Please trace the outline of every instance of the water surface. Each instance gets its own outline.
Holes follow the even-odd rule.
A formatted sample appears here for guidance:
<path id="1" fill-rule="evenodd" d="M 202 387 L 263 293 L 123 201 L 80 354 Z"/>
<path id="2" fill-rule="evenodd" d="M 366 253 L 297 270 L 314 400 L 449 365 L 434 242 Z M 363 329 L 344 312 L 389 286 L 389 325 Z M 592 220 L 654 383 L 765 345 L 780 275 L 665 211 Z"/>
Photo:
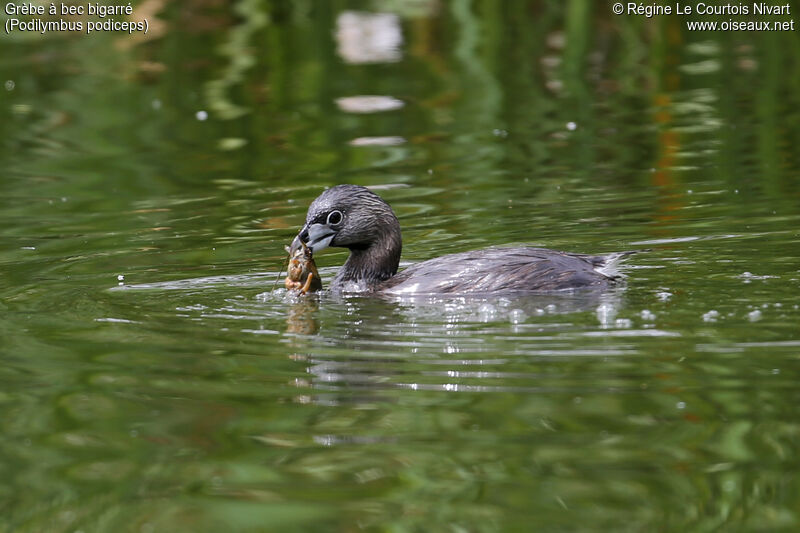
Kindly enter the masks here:
<path id="1" fill-rule="evenodd" d="M 798 528 L 800 324 L 800 53 L 796 34 L 688 33 L 677 19 L 619 19 L 590 2 L 450 3 L 240 3 L 230 8 L 210 1 L 189 7 L 147 2 L 165 25 L 142 40 L 111 34 L 86 37 L 2 37 L 0 108 L 0 339 L 0 529 L 12 531 L 280 531 L 785 530 Z M 289 242 L 303 222 L 307 206 L 323 188 L 339 182 L 373 186 L 395 209 L 404 230 L 403 264 L 490 245 L 528 244 L 589 253 L 645 249 L 627 262 L 625 284 L 605 293 L 401 300 L 323 295 L 297 299 L 273 288 Z M 330 249 L 317 257 L 326 286 L 347 253 Z"/>

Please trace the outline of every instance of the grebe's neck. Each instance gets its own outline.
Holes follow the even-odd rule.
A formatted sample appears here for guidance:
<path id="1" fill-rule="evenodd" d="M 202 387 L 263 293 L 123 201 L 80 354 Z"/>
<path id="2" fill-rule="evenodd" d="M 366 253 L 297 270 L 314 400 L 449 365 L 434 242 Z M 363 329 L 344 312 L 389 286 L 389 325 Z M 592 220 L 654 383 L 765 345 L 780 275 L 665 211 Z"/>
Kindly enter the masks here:
<path id="1" fill-rule="evenodd" d="M 370 289 L 395 275 L 398 269 L 402 246 L 402 241 L 399 226 L 395 220 L 395 224 L 381 232 L 377 239 L 365 247 L 351 247 L 349 257 L 338 273 L 333 281 L 334 286 L 341 286 L 350 282 L 363 283 Z"/>

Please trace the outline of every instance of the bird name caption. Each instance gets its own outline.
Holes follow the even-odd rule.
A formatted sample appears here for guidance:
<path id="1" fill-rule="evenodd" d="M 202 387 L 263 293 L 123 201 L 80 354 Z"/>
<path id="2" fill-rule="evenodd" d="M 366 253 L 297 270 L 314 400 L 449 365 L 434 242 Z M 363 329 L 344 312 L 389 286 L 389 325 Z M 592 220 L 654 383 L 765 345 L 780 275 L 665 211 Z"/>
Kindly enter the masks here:
<path id="1" fill-rule="evenodd" d="M 96 32 L 124 32 L 130 34 L 140 32 L 146 34 L 149 29 L 148 19 L 137 20 L 119 20 L 113 17 L 122 16 L 129 17 L 133 15 L 133 8 L 131 3 L 123 5 L 107 5 L 98 3 L 72 4 L 53 2 L 48 4 L 18 3 L 9 2 L 4 5 L 4 12 L 8 17 L 5 23 L 5 34 L 16 32 L 37 33 L 44 34 L 50 32 L 79 32 L 89 34 Z M 85 20 L 80 17 L 97 17 L 99 20 Z"/>

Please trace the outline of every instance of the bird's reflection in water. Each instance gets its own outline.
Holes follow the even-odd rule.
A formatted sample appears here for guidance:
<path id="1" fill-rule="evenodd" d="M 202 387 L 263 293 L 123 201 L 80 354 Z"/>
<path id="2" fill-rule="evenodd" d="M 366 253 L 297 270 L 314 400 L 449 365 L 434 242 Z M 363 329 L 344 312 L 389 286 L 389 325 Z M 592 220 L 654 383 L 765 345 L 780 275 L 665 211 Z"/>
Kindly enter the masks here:
<path id="1" fill-rule="evenodd" d="M 286 332 L 291 334 L 306 335 L 312 335 L 317 333 L 319 329 L 319 325 L 316 316 L 319 306 L 317 298 L 309 296 L 298 297 L 296 301 L 290 304 L 287 315 L 286 322 Z"/>
<path id="2" fill-rule="evenodd" d="M 315 335 L 298 341 L 305 343 L 292 358 L 305 364 L 307 377 L 295 384 L 307 392 L 295 399 L 299 402 L 323 405 L 359 404 L 370 405 L 397 401 L 397 390 L 430 390 L 479 392 L 533 390 L 541 385 L 534 379 L 522 384 L 523 376 L 515 376 L 513 385 L 504 379 L 506 368 L 521 357 L 552 357 L 562 352 L 565 358 L 572 356 L 564 337 L 572 335 L 578 325 L 585 322 L 588 313 L 595 315 L 599 329 L 617 328 L 615 315 L 624 307 L 624 288 L 613 290 L 508 296 L 429 298 L 334 297 L 330 295 L 296 302 L 289 311 L 287 332 Z M 500 350 L 476 338 L 475 331 L 491 332 L 501 340 L 506 334 L 514 337 Z M 604 356 L 610 348 L 604 345 L 599 347 L 588 347 L 581 354 Z M 323 317 L 321 331 L 317 330 L 318 304 L 323 315 L 335 315 L 338 319 L 330 322 Z"/>

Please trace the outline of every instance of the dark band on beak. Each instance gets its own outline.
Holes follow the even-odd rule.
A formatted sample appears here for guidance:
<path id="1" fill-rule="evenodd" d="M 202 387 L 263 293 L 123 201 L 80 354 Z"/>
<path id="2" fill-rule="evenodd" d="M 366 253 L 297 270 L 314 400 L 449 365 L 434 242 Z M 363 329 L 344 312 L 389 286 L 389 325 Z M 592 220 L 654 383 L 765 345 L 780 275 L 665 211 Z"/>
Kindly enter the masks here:
<path id="1" fill-rule="evenodd" d="M 301 247 L 301 243 L 306 244 L 312 253 L 328 247 L 331 243 L 337 232 L 325 224 L 318 224 L 305 225 L 292 242 L 291 251 L 293 253 Z"/>

